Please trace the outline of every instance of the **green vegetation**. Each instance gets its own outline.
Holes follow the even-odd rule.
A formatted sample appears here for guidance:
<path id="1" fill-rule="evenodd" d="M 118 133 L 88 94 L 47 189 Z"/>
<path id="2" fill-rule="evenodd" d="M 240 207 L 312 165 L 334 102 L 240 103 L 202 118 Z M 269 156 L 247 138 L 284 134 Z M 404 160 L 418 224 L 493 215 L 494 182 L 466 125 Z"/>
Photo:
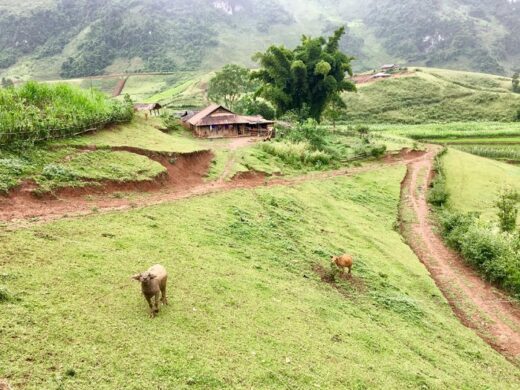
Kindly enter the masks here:
<path id="1" fill-rule="evenodd" d="M 495 76 L 480 75 L 479 77 L 463 72 L 448 72 L 431 69 L 421 69 L 416 74 L 405 77 L 395 78 L 360 85 L 357 94 L 348 94 L 344 96 L 348 109 L 345 119 L 349 121 L 368 123 L 389 123 L 416 124 L 438 122 L 442 123 L 453 122 L 485 121 L 510 122 L 516 121 L 517 110 L 520 106 L 520 96 L 502 87 L 501 81 Z"/>
<path id="2" fill-rule="evenodd" d="M 18 88 L 0 89 L 0 145 L 8 145 L 21 141 L 35 141 L 68 137 L 92 128 L 101 128 L 106 125 L 117 122 L 130 121 L 133 116 L 133 111 L 129 102 L 117 102 L 107 99 L 105 95 L 94 90 L 90 91 L 85 91 L 78 88 L 63 84 L 50 85 L 33 82 L 29 82 Z"/>
<path id="3" fill-rule="evenodd" d="M 446 179 L 443 165 L 442 158 L 447 151 L 447 149 L 443 149 L 435 158 L 434 169 L 435 176 L 432 183 L 432 187 L 428 193 L 428 202 L 435 206 L 440 207 L 445 205 L 449 198 L 449 194 L 446 187 Z"/>
<path id="4" fill-rule="evenodd" d="M 95 185 L 103 181 L 126 182 L 150 181 L 166 171 L 162 165 L 142 156 L 127 152 L 97 151 L 80 151 L 71 147 L 56 148 L 50 147 L 37 149 L 28 149 L 20 151 L 0 152 L 0 193 L 7 192 L 25 180 L 33 180 L 38 186 L 37 192 L 45 193 L 63 187 L 82 187 L 86 185 Z"/>
<path id="5" fill-rule="evenodd" d="M 445 172 L 447 190 L 450 194 L 449 207 L 456 211 L 464 213 L 473 212 L 481 213 L 482 217 L 485 221 L 495 220 L 496 212 L 495 203 L 503 189 L 508 188 L 520 190 L 520 167 L 515 166 L 461 152 L 457 150 L 449 149 L 448 153 L 444 156 L 443 161 Z"/>
<path id="6" fill-rule="evenodd" d="M 210 143 L 206 140 L 199 140 L 184 131 L 165 133 L 157 129 L 164 126 L 160 120 L 153 118 L 146 120 L 142 116 L 138 116 L 130 123 L 117 126 L 112 128 L 108 131 L 103 131 L 69 140 L 65 144 L 104 147 L 129 147 L 158 152 L 173 153 L 188 153 L 202 150 L 206 150 L 210 148 Z"/>
<path id="7" fill-rule="evenodd" d="M 215 75 L 210 81 L 208 87 L 208 99 L 214 102 L 222 104 L 226 107 L 233 111 L 236 109 L 236 105 L 241 97 L 245 94 L 252 91 L 253 87 L 253 84 L 250 78 L 250 72 L 247 68 L 234 64 L 228 64 L 215 74 Z"/>
<path id="8" fill-rule="evenodd" d="M 31 388 L 136 388 L 164 386 L 172 388 L 245 387 L 339 388 L 347 383 L 358 388 L 487 388 L 500 380 L 500 387 L 515 389 L 520 378 L 519 371 L 457 320 L 429 275 L 393 227 L 397 209 L 404 166 L 349 178 L 339 178 L 290 187 L 229 192 L 131 211 L 58 222 L 0 234 L 2 244 L 0 285 L 9 293 L 2 302 L 0 357 L 0 377 L 8 378 L 13 386 Z M 131 282 L 129 276 L 148 267 L 150 258 L 169 269 L 169 306 L 162 309 L 157 319 L 149 320 L 139 285 Z M 352 252 L 356 260 L 353 280 L 340 280 L 332 287 L 312 271 L 317 265 L 328 270 L 330 253 Z"/>
<path id="9" fill-rule="evenodd" d="M 135 77 L 131 77 L 132 83 L 125 87 L 125 92 L 132 91 L 135 87 L 140 88 L 138 92 L 145 102 L 153 103 L 158 102 L 173 109 L 181 109 L 206 106 L 208 103 L 206 91 L 208 81 L 211 74 L 207 74 L 203 76 L 196 76 L 192 78 L 188 78 L 176 84 L 168 84 L 164 87 L 150 95 L 146 93 L 145 85 L 141 87 L 134 81 L 141 78 L 141 76 Z"/>
<path id="10" fill-rule="evenodd" d="M 167 170 L 160 164 L 145 157 L 126 152 L 96 151 L 77 154 L 71 157 L 69 161 L 56 164 L 49 164 L 44 167 L 40 176 L 36 178 L 36 182 L 40 185 L 40 189 L 44 191 L 54 189 L 60 187 L 77 187 L 104 181 L 125 182 L 130 182 L 149 181 Z"/>
<path id="11" fill-rule="evenodd" d="M 411 125 L 376 124 L 369 127 L 375 132 L 382 132 L 388 134 L 393 134 L 413 139 L 428 142 L 456 144 L 461 143 L 516 143 L 520 142 L 520 123 L 480 122 L 454 122 L 452 123 L 439 123 Z M 348 129 L 348 126 L 340 126 L 339 129 Z"/>
<path id="12" fill-rule="evenodd" d="M 478 215 L 444 211 L 440 218 L 443 234 L 448 244 L 461 253 L 467 262 L 473 266 L 489 281 L 505 289 L 520 299 L 520 255 L 518 241 L 518 235 L 500 232 L 491 224 L 483 224 L 478 222 Z"/>
<path id="13" fill-rule="evenodd" d="M 325 109 L 331 100 L 338 99 L 339 94 L 345 91 L 355 91 L 355 85 L 344 77 L 347 72 L 352 77 L 351 61 L 354 59 L 339 51 L 339 42 L 345 32 L 345 28 L 339 28 L 327 41 L 324 37 L 314 38 L 303 36 L 300 45 L 293 50 L 289 50 L 283 46 L 270 46 L 265 53 L 257 53 L 255 58 L 261 66 L 260 70 L 253 72 L 252 77 L 262 83 L 257 94 L 272 103 L 276 109 L 278 117 L 292 111 L 302 120 L 309 117 L 319 121 Z"/>
<path id="14" fill-rule="evenodd" d="M 109 151 L 113 147 L 126 147 L 167 154 L 178 153 L 187 153 L 209 149 L 213 146 L 208 140 L 198 140 L 183 131 L 172 132 L 168 134 L 156 129 L 163 125 L 159 119 L 151 118 L 147 121 L 139 115 L 131 123 L 119 125 L 99 132 L 61 141 L 49 142 L 34 147 L 12 148 L 0 150 L 0 192 L 7 192 L 25 180 L 32 180 L 39 185 L 38 191 L 46 192 L 60 187 L 81 186 L 107 180 L 114 181 L 141 181 L 153 179 L 164 171 L 163 166 L 145 157 L 133 153 Z M 95 147 L 102 150 L 84 152 L 81 147 Z"/>
<path id="15" fill-rule="evenodd" d="M 520 74 L 517 72 L 513 75 L 512 80 L 512 88 L 513 92 L 518 93 L 520 93 Z"/>
<path id="16" fill-rule="evenodd" d="M 511 2 L 496 0 L 481 2 L 462 0 L 447 2 L 404 0 L 398 2 L 390 0 L 382 0 L 371 4 L 372 8 L 365 20 L 374 29 L 376 37 L 382 39 L 386 50 L 413 63 L 422 62 L 429 66 L 445 65 L 464 67 L 484 72 L 500 74 L 505 74 L 504 59 L 509 58 L 512 62 L 518 47 L 519 41 L 515 22 L 518 18 L 520 10 Z"/>
<path id="17" fill-rule="evenodd" d="M 518 215 L 518 210 L 517 205 L 520 201 L 520 194 L 515 190 L 511 190 L 509 189 L 502 192 L 499 198 L 495 204 L 498 210 L 498 214 L 499 222 L 500 227 L 503 232 L 514 232 L 516 228 L 516 223 Z"/>
<path id="18" fill-rule="evenodd" d="M 516 203 L 518 199 L 517 191 L 520 186 L 520 168 L 453 150 L 449 150 L 437 164 L 440 179 L 434 181 L 434 186 L 429 195 L 429 200 L 437 206 L 448 205 L 438 213 L 443 234 L 448 244 L 461 253 L 467 262 L 473 266 L 488 280 L 520 297 L 520 270 L 519 231 L 515 233 L 517 221 Z"/>
<path id="19" fill-rule="evenodd" d="M 518 140 L 518 144 L 506 145 L 494 145 L 490 144 L 478 145 L 458 145 L 454 146 L 456 149 L 479 156 L 498 160 L 502 160 L 508 162 L 516 164 L 520 164 L 520 137 Z"/>
<path id="20" fill-rule="evenodd" d="M 320 35 L 329 34 L 341 25 L 347 25 L 346 33 L 340 44 L 341 49 L 357 58 L 353 65 L 359 71 L 374 69 L 385 63 L 400 62 L 499 73 L 514 73 L 520 51 L 518 22 L 519 12 L 517 4 L 503 0 L 476 1 L 466 0 L 416 4 L 417 0 L 390 1 L 332 0 L 303 0 L 297 4 L 288 0 L 235 0 L 215 3 L 202 0 L 138 0 L 130 2 L 115 0 L 109 2 L 78 0 L 34 0 L 22 2 L 3 0 L 0 6 L 0 31 L 4 32 L 0 38 L 0 76 L 50 79 L 62 75 L 68 77 L 93 74 L 148 71 L 211 70 L 230 62 L 249 66 L 251 53 L 265 49 L 271 42 L 279 42 L 291 48 L 302 34 Z"/>

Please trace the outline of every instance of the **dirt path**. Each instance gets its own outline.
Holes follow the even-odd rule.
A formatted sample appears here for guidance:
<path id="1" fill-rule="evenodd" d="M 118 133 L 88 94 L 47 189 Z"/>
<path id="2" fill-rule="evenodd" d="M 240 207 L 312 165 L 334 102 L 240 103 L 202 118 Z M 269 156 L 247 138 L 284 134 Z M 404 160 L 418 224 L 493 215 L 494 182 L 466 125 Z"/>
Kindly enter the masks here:
<path id="1" fill-rule="evenodd" d="M 247 146 L 251 143 L 258 142 L 260 138 L 256 137 L 245 137 L 241 138 L 236 138 L 232 139 L 227 148 L 230 154 L 225 166 L 218 180 L 222 182 L 228 179 L 233 168 L 236 163 L 236 155 L 238 150 Z"/>
<path id="2" fill-rule="evenodd" d="M 432 146 L 428 153 L 421 158 L 408 163 L 408 172 L 402 186 L 401 209 L 401 230 L 408 243 L 427 268 L 432 277 L 447 299 L 456 314 L 465 325 L 475 330 L 481 337 L 498 351 L 517 364 L 520 364 L 520 307 L 512 302 L 507 296 L 482 279 L 479 275 L 464 263 L 460 256 L 445 246 L 442 240 L 434 230 L 430 218 L 430 211 L 426 197 L 426 192 L 431 180 L 434 158 L 439 149 Z"/>
<path id="3" fill-rule="evenodd" d="M 293 185 L 312 180 L 324 179 L 341 176 L 347 176 L 382 169 L 392 165 L 397 165 L 420 157 L 423 153 L 404 151 L 396 155 L 388 156 L 382 161 L 367 163 L 361 167 L 345 168 L 333 171 L 319 172 L 291 178 L 269 177 L 253 172 L 242 173 L 228 181 L 220 180 L 207 182 L 204 178 L 212 159 L 211 153 L 205 152 L 182 156 L 173 162 L 163 156 L 149 156 L 164 165 L 168 171 L 167 178 L 162 178 L 157 182 L 110 184 L 103 187 L 66 190 L 58 194 L 56 198 L 38 199 L 23 187 L 6 197 L 0 197 L 0 221 L 13 228 L 36 222 L 43 222 L 68 217 L 80 216 L 103 212 L 117 211 L 157 204 L 214 193 L 243 188 L 252 188 L 264 186 Z"/>

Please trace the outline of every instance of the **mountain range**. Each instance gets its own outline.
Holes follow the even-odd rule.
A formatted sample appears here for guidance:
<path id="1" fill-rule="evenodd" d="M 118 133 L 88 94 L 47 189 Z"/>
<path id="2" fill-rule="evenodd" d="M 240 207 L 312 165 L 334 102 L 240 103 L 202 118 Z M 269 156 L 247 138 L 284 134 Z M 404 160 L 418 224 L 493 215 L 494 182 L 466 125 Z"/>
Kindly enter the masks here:
<path id="1" fill-rule="evenodd" d="M 341 49 L 356 57 L 355 71 L 371 70 L 386 62 L 467 70 L 507 75 L 520 68 L 520 0 L 342 0 L 87 0 L 0 0 L 0 76 L 25 79 L 30 78 L 45 79 L 81 77 L 122 72 L 163 72 L 212 70 L 230 62 L 252 65 L 252 55 L 274 43 L 295 46 L 302 34 L 313 35 L 329 34 L 339 26 L 347 26 Z"/>

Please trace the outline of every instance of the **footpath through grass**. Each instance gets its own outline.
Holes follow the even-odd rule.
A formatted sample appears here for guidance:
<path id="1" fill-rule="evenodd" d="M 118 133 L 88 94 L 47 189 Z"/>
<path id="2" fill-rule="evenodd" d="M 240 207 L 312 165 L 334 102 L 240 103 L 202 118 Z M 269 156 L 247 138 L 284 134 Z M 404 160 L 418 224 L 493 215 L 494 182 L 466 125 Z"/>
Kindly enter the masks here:
<path id="1" fill-rule="evenodd" d="M 0 285 L 2 290 L 0 325 L 0 376 L 8 379 L 16 388 L 32 389 L 51 388 L 73 389 L 212 388 L 457 388 L 480 389 L 496 387 L 516 389 L 520 379 L 519 371 L 458 321 L 424 268 L 394 229 L 404 167 L 395 167 L 379 172 L 303 184 L 298 186 L 234 191 L 131 211 L 56 222 L 11 232 L 0 230 Z M 149 319 L 140 288 L 129 276 L 159 262 L 169 270 L 169 305 L 154 320 Z M 335 287 L 321 281 L 312 268 L 317 264 L 328 270 L 330 253 L 352 252 L 356 259 L 353 281 L 339 281 Z"/>

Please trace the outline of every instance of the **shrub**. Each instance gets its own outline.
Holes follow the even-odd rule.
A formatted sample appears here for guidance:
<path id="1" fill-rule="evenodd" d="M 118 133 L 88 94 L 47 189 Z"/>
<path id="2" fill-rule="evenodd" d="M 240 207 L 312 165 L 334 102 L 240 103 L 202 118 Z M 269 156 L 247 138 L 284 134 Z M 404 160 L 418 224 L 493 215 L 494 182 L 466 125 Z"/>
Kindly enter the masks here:
<path id="1" fill-rule="evenodd" d="M 313 150 L 323 150 L 326 145 L 327 130 L 323 127 L 318 125 L 316 121 L 312 119 L 308 119 L 307 121 L 298 124 L 293 127 L 285 127 L 279 128 L 277 134 L 280 139 L 285 139 L 295 144 L 302 143 L 307 143 Z"/>
<path id="2" fill-rule="evenodd" d="M 519 247 L 520 233 L 512 234 L 502 232 L 490 225 L 484 224 L 478 220 L 478 214 L 461 214 L 444 210 L 440 215 L 440 221 L 444 238 L 449 245 L 460 252 L 466 261 L 480 271 L 486 279 L 504 288 L 520 297 L 520 254 Z"/>
<path id="3" fill-rule="evenodd" d="M 499 198 L 495 204 L 498 209 L 497 215 L 499 219 L 500 229 L 505 232 L 511 232 L 515 230 L 516 226 L 516 222 L 518 214 L 517 204 L 520 198 L 520 194 L 513 190 L 506 190 L 500 194 Z"/>
<path id="4" fill-rule="evenodd" d="M 446 181 L 443 170 L 442 161 L 442 156 L 446 153 L 447 149 L 445 148 L 435 157 L 434 170 L 436 175 L 432 183 L 432 187 L 428 193 L 428 202 L 435 206 L 440 207 L 444 206 L 447 203 L 449 196 L 446 185 Z"/>
<path id="5" fill-rule="evenodd" d="M 262 143 L 260 146 L 263 151 L 279 158 L 285 163 L 294 167 L 299 168 L 303 166 L 313 166 L 318 168 L 330 164 L 333 157 L 323 151 L 313 150 L 308 143 L 304 142 L 295 143 L 289 142 L 274 142 L 272 143 Z"/>

